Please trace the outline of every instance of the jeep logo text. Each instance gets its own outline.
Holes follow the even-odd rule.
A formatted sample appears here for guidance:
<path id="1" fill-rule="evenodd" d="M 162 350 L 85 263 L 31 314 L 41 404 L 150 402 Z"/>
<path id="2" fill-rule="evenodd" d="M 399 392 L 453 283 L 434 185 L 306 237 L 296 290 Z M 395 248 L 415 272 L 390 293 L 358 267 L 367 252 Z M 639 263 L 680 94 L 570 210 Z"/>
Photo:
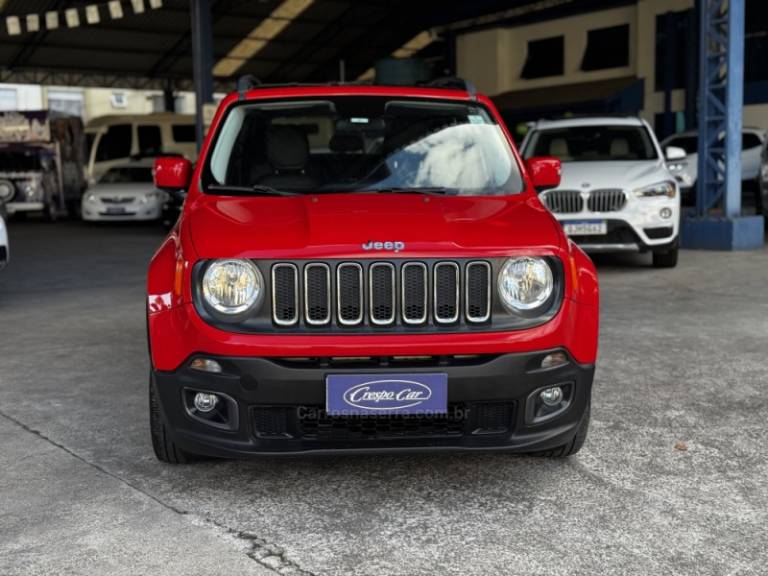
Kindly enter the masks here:
<path id="1" fill-rule="evenodd" d="M 362 244 L 362 249 L 367 251 L 374 250 L 393 250 L 394 252 L 398 252 L 405 249 L 405 243 L 401 241 L 387 241 L 383 242 L 379 241 L 372 241 Z"/>

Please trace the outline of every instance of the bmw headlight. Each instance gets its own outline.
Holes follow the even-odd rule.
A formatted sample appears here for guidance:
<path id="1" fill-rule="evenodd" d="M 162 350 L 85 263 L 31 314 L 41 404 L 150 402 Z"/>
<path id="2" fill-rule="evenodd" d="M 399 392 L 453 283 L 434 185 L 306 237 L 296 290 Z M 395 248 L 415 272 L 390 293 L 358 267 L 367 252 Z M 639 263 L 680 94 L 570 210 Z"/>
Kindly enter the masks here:
<path id="1" fill-rule="evenodd" d="M 676 193 L 676 187 L 674 182 L 668 181 L 658 183 L 635 190 L 635 195 L 638 197 L 650 198 L 651 197 L 660 197 L 665 196 L 670 198 L 674 198 Z"/>
<path id="2" fill-rule="evenodd" d="M 498 291 L 502 302 L 510 311 L 528 311 L 538 308 L 548 301 L 554 289 L 554 281 L 551 267 L 545 259 L 534 257 L 520 257 L 507 260 L 502 267 L 498 277 Z"/>
<path id="3" fill-rule="evenodd" d="M 264 283 L 261 273 L 253 263 L 247 260 L 236 259 L 214 260 L 205 271 L 202 281 L 202 291 L 205 302 L 218 313 L 229 315 L 236 315 L 256 307 L 262 300 L 264 289 Z"/>

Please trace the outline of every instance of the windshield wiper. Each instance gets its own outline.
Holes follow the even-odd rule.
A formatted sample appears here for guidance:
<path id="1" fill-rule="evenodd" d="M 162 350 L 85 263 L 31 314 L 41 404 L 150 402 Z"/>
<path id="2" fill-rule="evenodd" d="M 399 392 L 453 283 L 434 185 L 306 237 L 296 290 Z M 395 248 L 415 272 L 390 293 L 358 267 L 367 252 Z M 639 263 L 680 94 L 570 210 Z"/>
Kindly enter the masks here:
<path id="1" fill-rule="evenodd" d="M 399 187 L 388 187 L 386 188 L 361 190 L 357 193 L 371 193 L 394 194 L 414 194 L 437 195 L 448 195 L 451 193 L 447 188 L 433 187 L 432 188 L 426 187 L 411 188 Z"/>
<path id="2" fill-rule="evenodd" d="M 207 187 L 207 189 L 216 192 L 225 193 L 231 195 L 244 195 L 242 196 L 257 195 L 284 196 L 291 196 L 302 195 L 298 192 L 278 190 L 268 186 L 262 185 L 245 186 L 223 185 L 212 184 Z"/>

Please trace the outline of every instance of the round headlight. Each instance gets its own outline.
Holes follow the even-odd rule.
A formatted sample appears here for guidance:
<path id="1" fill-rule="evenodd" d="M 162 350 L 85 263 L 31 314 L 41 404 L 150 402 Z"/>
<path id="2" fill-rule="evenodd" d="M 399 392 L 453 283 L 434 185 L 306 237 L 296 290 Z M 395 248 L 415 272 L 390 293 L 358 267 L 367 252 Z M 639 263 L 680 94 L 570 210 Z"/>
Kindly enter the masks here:
<path id="1" fill-rule="evenodd" d="M 5 180 L 0 180 L 0 201 L 10 201 L 13 197 L 15 193 L 15 188 L 12 182 Z"/>
<path id="2" fill-rule="evenodd" d="M 232 315 L 244 312 L 259 302 L 263 293 L 263 281 L 260 271 L 249 260 L 215 260 L 207 269 L 203 277 L 202 286 L 204 299 L 213 309 L 223 314 L 228 314 Z"/>
<path id="3" fill-rule="evenodd" d="M 548 263 L 543 258 L 529 257 L 521 257 L 507 260 L 500 271 L 498 279 L 498 289 L 501 300 L 506 307 L 512 310 L 531 310 L 539 307 L 547 301 L 553 292 L 554 284 L 552 271 Z"/>

